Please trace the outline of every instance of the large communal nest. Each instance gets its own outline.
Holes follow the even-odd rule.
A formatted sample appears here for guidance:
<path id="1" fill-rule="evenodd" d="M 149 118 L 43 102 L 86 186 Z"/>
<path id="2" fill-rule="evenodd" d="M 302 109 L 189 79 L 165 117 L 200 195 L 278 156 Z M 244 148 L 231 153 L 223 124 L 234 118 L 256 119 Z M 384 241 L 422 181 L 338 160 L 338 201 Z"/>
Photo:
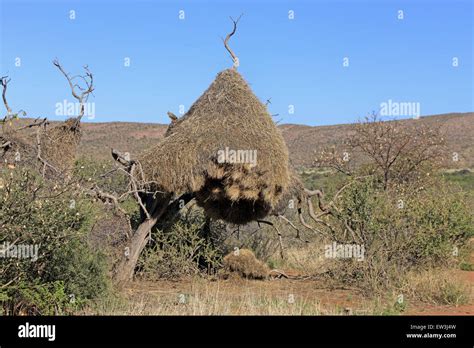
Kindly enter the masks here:
<path id="1" fill-rule="evenodd" d="M 175 121 L 163 141 L 142 155 L 139 159 L 146 181 L 153 181 L 153 189 L 179 194 L 190 192 L 195 193 L 198 204 L 203 207 L 208 216 L 236 224 L 242 224 L 265 217 L 277 204 L 289 185 L 288 158 L 288 151 L 283 138 L 265 107 L 253 93 L 248 85 L 235 69 L 229 69 L 221 72 L 202 96 L 197 100 L 183 117 Z M 256 154 L 254 162 L 247 160 Z"/>
<path id="2" fill-rule="evenodd" d="M 36 159 L 34 150 L 27 138 L 22 135 L 18 133 L 8 133 L 0 135 L 0 160 L 3 165 L 10 166 L 15 166 L 18 164 L 36 164 Z"/>
<path id="3" fill-rule="evenodd" d="M 50 129 L 48 129 L 41 135 L 41 157 L 48 163 L 47 170 L 50 171 L 55 171 L 65 175 L 72 170 L 76 156 L 77 148 L 81 139 L 80 118 L 69 118 L 64 122 Z M 49 167 L 49 165 L 55 168 Z"/>

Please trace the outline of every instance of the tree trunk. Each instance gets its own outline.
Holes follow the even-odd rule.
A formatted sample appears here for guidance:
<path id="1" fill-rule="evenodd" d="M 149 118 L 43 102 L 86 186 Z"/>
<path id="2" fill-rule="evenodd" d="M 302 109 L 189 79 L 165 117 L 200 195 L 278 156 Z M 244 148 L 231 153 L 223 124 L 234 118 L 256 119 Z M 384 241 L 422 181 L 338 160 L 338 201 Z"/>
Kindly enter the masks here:
<path id="1" fill-rule="evenodd" d="M 157 203 L 153 211 L 149 212 L 151 216 L 150 219 L 145 219 L 139 226 L 133 235 L 128 246 L 124 251 L 124 256 L 116 267 L 114 277 L 115 282 L 120 286 L 121 286 L 132 279 L 137 262 L 140 255 L 147 243 L 149 234 L 150 234 L 153 227 L 166 210 L 171 197 L 168 194 L 164 196 L 157 198 Z"/>

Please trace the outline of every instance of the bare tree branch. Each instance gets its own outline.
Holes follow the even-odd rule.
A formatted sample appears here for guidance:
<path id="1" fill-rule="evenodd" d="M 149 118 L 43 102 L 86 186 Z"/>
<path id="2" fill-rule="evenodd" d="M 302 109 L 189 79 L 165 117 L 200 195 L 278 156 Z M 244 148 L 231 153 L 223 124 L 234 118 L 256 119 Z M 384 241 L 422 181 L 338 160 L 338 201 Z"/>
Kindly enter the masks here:
<path id="1" fill-rule="evenodd" d="M 6 118 L 7 118 L 12 114 L 12 110 L 8 104 L 6 97 L 6 93 L 8 85 L 8 83 L 12 80 L 7 76 L 3 76 L 0 81 L 0 83 L 3 89 L 2 93 L 2 97 L 4 105 L 7 111 L 7 115 Z"/>
<path id="2" fill-rule="evenodd" d="M 117 198 L 115 195 L 102 191 L 97 185 L 94 185 L 90 191 L 86 192 L 88 194 L 96 197 L 104 202 L 112 202 L 112 205 L 113 203 L 115 209 L 116 209 L 126 216 L 128 216 L 127 212 L 121 207 Z"/>
<path id="3" fill-rule="evenodd" d="M 51 168 L 54 172 L 59 173 L 61 171 L 46 161 L 42 156 L 42 148 L 41 137 L 42 131 L 45 131 L 45 129 L 47 122 L 46 117 L 41 123 L 37 129 L 36 134 L 36 144 L 37 158 L 43 165 L 42 172 L 42 176 L 45 177 L 46 173 L 46 169 L 47 167 Z"/>
<path id="4" fill-rule="evenodd" d="M 235 20 L 231 17 L 230 18 L 233 23 L 233 28 L 232 32 L 227 35 L 224 41 L 224 43 L 225 47 L 230 54 L 234 63 L 233 68 L 236 69 L 239 65 L 239 61 L 238 57 L 237 57 L 229 46 L 228 43 L 229 39 L 235 34 L 237 27 L 237 25 L 243 14 L 242 14 L 237 18 L 239 19 Z"/>
<path id="5" fill-rule="evenodd" d="M 83 68 L 85 71 L 85 75 L 77 75 L 72 77 L 67 73 L 65 71 L 57 59 L 52 62 L 60 71 L 64 75 L 67 80 L 74 98 L 77 99 L 80 104 L 80 112 L 78 116 L 79 120 L 83 117 L 85 111 L 84 107 L 84 103 L 86 103 L 90 94 L 94 91 L 94 82 L 93 75 L 86 64 Z M 82 87 L 78 84 L 73 81 L 78 78 L 83 80 L 87 88 Z M 76 91 L 76 88 L 79 89 L 80 92 Z"/>
<path id="6" fill-rule="evenodd" d="M 275 230 L 278 236 L 280 252 L 280 256 L 283 260 L 285 257 L 285 251 L 283 246 L 282 235 L 278 228 L 275 225 L 275 224 L 269 221 L 259 219 L 261 220 L 257 220 L 257 222 L 260 226 L 260 223 L 266 224 L 272 226 Z"/>

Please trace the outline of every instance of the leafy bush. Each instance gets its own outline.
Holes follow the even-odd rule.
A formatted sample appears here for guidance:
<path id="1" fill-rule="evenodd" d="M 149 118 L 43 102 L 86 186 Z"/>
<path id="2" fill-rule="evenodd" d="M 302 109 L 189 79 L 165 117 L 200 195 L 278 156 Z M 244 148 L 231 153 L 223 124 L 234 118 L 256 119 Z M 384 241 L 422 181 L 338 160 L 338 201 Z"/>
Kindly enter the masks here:
<path id="1" fill-rule="evenodd" d="M 164 230 L 153 229 L 152 238 L 148 246 L 142 254 L 138 263 L 138 271 L 142 278 L 154 278 L 171 279 L 196 274 L 202 271 L 209 273 L 213 273 L 220 264 L 222 254 L 209 237 L 205 219 L 201 212 L 198 210 L 189 215 L 181 216 L 179 220 L 170 227 Z"/>
<path id="2" fill-rule="evenodd" d="M 96 184 L 105 192 L 120 194 L 126 192 L 128 189 L 128 179 L 127 174 L 112 166 L 110 162 L 91 159 L 82 157 L 76 161 L 73 173 L 75 178 L 84 183 L 89 182 Z"/>
<path id="3" fill-rule="evenodd" d="M 27 169 L 2 169 L 0 173 L 0 247 L 10 247 L 8 255 L 4 249 L 0 261 L 0 299 L 4 314 L 56 314 L 66 313 L 87 301 L 103 294 L 107 287 L 107 278 L 105 262 L 101 255 L 91 251 L 87 243 L 87 234 L 93 222 L 93 207 L 90 201 L 84 200 L 69 187 L 46 181 Z M 12 251 L 25 246 L 30 252 L 29 257 L 15 257 Z"/>
<path id="4" fill-rule="evenodd" d="M 365 253 L 363 260 L 350 257 L 336 258 L 328 274 L 342 282 L 356 284 L 370 292 L 401 288 L 408 272 L 458 266 L 467 247 L 467 241 L 473 234 L 472 198 L 457 185 L 451 184 L 438 174 L 448 153 L 443 129 L 436 125 L 427 125 L 409 121 L 389 122 L 384 121 L 374 114 L 355 126 L 354 131 L 345 141 L 346 151 L 341 154 L 334 150 L 324 150 L 316 161 L 319 167 L 346 175 L 346 179 L 339 185 L 339 190 L 334 193 L 326 211 L 322 213 L 322 224 L 330 240 L 345 246 L 349 244 Z M 454 182 L 452 176 L 444 176 Z"/>
<path id="5" fill-rule="evenodd" d="M 22 315 L 54 315 L 68 313 L 73 311 L 78 307 L 73 296 L 67 296 L 66 290 L 62 281 L 56 281 L 51 283 L 44 283 L 40 284 L 33 282 L 22 282 L 1 292 L 3 295 L 2 301 L 4 304 L 3 309 L 7 314 Z"/>
<path id="6" fill-rule="evenodd" d="M 425 269 L 455 264 L 460 251 L 465 245 L 474 228 L 474 222 L 465 198 L 466 194 L 453 188 L 443 180 L 429 179 L 419 181 L 414 186 L 396 186 L 385 190 L 378 181 L 372 177 L 351 182 L 338 198 L 338 208 L 328 220 L 333 227 L 333 237 L 340 244 L 358 244 L 365 248 L 365 256 L 363 262 L 353 259 L 337 259 L 330 275 L 344 282 L 357 283 L 369 291 L 386 289 L 391 286 L 399 286 L 401 280 L 407 271 L 417 268 Z"/>

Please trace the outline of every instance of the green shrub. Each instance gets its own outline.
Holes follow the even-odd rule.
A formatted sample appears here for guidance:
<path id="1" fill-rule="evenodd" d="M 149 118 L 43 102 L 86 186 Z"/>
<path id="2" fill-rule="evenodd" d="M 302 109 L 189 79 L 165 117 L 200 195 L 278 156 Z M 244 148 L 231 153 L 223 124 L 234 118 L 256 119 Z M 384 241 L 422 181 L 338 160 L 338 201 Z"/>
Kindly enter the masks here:
<path id="1" fill-rule="evenodd" d="M 0 258 L 0 270 L 1 305 L 5 314 L 18 314 L 22 313 L 39 314 L 66 313 L 87 301 L 103 294 L 107 287 L 107 277 L 105 263 L 101 255 L 91 250 L 87 243 L 87 235 L 93 223 L 94 210 L 91 203 L 72 191 L 70 187 L 46 181 L 27 169 L 19 169 L 9 170 L 3 169 L 0 173 L 0 246 L 14 245 L 10 250 L 10 254 Z M 19 247 L 29 247 L 33 257 L 12 257 L 11 252 Z"/>
<path id="2" fill-rule="evenodd" d="M 19 315 L 58 315 L 73 312 L 77 307 L 77 303 L 73 296 L 68 296 L 62 281 L 54 281 L 56 282 L 38 284 L 34 282 L 22 282 L 13 287 L 8 288 L 2 292 L 3 296 L 2 301 L 9 306 L 4 306 L 3 312 Z"/>
<path id="3" fill-rule="evenodd" d="M 416 186 L 410 187 L 406 185 L 394 187 L 387 190 L 382 189 L 377 181 L 372 178 L 368 178 L 350 183 L 339 197 L 337 210 L 328 220 L 334 228 L 332 234 L 337 243 L 362 245 L 365 250 L 364 261 L 352 259 L 336 259 L 331 275 L 344 282 L 357 283 L 369 291 L 386 289 L 391 286 L 397 286 L 407 271 L 417 268 L 425 269 L 456 264 L 459 253 L 465 246 L 468 239 L 473 233 L 474 222 L 466 201 L 465 193 L 456 190 L 443 180 L 431 179 L 418 182 Z"/>
<path id="4" fill-rule="evenodd" d="M 120 194 L 127 191 L 129 182 L 127 174 L 125 172 L 118 170 L 110 164 L 110 161 L 101 161 L 82 157 L 77 160 L 74 167 L 73 174 L 76 179 L 84 183 L 90 182 L 96 184 L 105 192 Z"/>
<path id="5" fill-rule="evenodd" d="M 138 271 L 142 278 L 153 278 L 172 279 L 195 274 L 204 271 L 207 273 L 213 273 L 219 265 L 220 266 L 222 254 L 206 233 L 207 228 L 204 216 L 198 210 L 191 215 L 181 216 L 172 226 L 167 229 L 163 230 L 154 229 L 151 241 L 141 256 L 138 265 Z"/>

